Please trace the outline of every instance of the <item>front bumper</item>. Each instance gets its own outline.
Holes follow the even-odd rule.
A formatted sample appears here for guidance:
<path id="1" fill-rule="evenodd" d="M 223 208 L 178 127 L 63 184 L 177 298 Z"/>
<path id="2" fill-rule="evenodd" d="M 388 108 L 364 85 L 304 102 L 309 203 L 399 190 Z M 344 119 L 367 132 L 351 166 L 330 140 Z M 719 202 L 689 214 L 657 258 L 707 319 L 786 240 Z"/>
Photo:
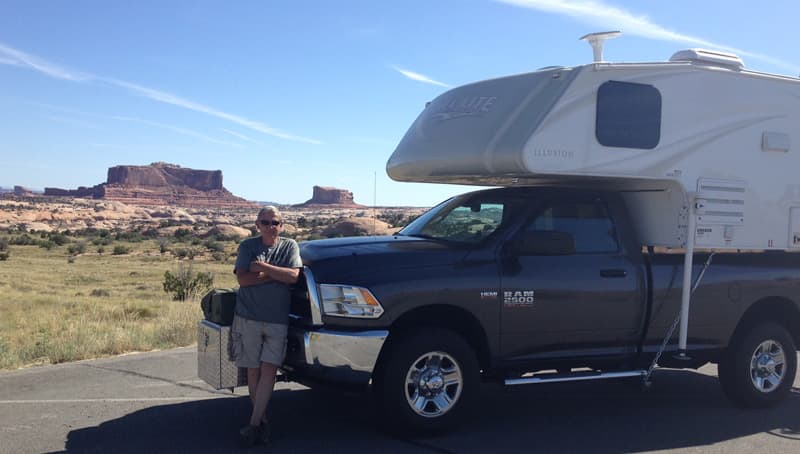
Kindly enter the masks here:
<path id="1" fill-rule="evenodd" d="M 382 330 L 351 332 L 320 329 L 312 330 L 290 326 L 287 341 L 287 354 L 283 368 L 290 378 L 300 380 L 307 379 L 313 381 L 338 383 L 352 385 L 368 385 L 382 347 L 388 335 L 388 331 Z"/>

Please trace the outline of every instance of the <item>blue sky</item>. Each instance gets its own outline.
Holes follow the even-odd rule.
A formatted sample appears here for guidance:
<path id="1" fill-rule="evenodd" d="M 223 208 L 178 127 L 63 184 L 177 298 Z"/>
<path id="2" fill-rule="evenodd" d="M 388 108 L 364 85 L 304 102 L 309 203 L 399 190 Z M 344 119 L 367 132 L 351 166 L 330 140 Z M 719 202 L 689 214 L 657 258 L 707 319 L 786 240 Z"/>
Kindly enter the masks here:
<path id="1" fill-rule="evenodd" d="M 796 76 L 800 73 L 800 54 L 795 25 L 800 3 L 787 0 L 765 2 L 703 1 L 410 0 L 398 1 L 171 1 L 138 0 L 134 2 L 87 1 L 0 0 L 0 186 L 75 188 L 105 182 L 108 166 L 145 165 L 159 160 L 197 169 L 222 169 L 226 188 L 246 199 L 298 204 L 310 198 L 313 184 L 349 189 L 360 204 L 429 206 L 470 187 L 392 182 L 385 174 L 386 159 L 426 103 L 452 86 L 553 65 L 575 66 L 591 62 L 591 48 L 578 37 L 595 31 L 622 30 L 623 36 L 607 43 L 604 55 L 607 61 L 663 61 L 678 50 L 697 46 L 739 53 L 749 69 Z"/>

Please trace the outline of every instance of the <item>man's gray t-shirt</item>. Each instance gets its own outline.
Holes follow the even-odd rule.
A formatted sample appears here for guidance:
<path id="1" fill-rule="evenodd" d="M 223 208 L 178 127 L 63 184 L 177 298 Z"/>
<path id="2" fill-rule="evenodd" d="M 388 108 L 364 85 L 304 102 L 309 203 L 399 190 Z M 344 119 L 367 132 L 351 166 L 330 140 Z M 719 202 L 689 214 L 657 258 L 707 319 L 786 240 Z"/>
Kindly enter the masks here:
<path id="1" fill-rule="evenodd" d="M 271 281 L 252 286 L 239 286 L 235 308 L 235 314 L 247 319 L 287 325 L 291 298 L 288 284 L 275 281 Z M 250 263 L 257 260 L 263 261 L 272 265 L 290 268 L 301 268 L 302 264 L 297 243 L 291 239 L 279 237 L 273 246 L 264 245 L 260 236 L 242 241 L 239 246 L 235 269 L 249 270 Z"/>

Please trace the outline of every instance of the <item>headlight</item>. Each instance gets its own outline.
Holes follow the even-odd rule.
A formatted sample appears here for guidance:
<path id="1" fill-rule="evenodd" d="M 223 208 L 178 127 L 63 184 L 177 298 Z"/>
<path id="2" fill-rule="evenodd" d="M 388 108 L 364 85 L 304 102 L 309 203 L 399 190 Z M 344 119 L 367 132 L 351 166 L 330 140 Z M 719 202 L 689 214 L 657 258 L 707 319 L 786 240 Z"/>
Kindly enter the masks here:
<path id="1" fill-rule="evenodd" d="M 323 309 L 325 315 L 342 317 L 363 318 L 377 318 L 382 315 L 383 309 L 377 300 L 368 289 L 354 286 L 321 284 L 320 287 Z"/>

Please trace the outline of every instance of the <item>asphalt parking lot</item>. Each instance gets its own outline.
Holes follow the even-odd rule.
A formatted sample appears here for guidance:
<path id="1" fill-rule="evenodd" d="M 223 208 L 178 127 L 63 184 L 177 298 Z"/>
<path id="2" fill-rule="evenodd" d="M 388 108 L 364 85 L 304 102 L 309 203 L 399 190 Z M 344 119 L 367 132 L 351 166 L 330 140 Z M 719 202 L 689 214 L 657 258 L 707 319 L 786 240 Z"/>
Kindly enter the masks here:
<path id="1" fill-rule="evenodd" d="M 484 452 L 624 452 L 781 453 L 800 452 L 800 380 L 796 381 L 790 400 L 776 407 L 763 410 L 741 410 L 728 403 L 719 388 L 714 367 L 708 366 L 698 371 L 657 370 L 654 387 L 645 392 L 627 382 L 604 381 L 507 388 L 496 385 L 484 385 L 476 414 L 460 430 L 435 438 L 394 437 L 379 430 L 379 422 L 364 395 L 311 390 L 293 383 L 279 383 L 270 410 L 276 438 L 265 448 L 271 452 L 314 453 L 324 452 L 439 453 Z M 244 387 L 233 393 L 213 390 L 196 378 L 195 351 L 193 347 L 0 373 L 0 453 L 65 452 L 238 452 L 236 432 L 246 422 L 250 404 Z M 265 451 L 263 445 L 250 451 Z"/>

